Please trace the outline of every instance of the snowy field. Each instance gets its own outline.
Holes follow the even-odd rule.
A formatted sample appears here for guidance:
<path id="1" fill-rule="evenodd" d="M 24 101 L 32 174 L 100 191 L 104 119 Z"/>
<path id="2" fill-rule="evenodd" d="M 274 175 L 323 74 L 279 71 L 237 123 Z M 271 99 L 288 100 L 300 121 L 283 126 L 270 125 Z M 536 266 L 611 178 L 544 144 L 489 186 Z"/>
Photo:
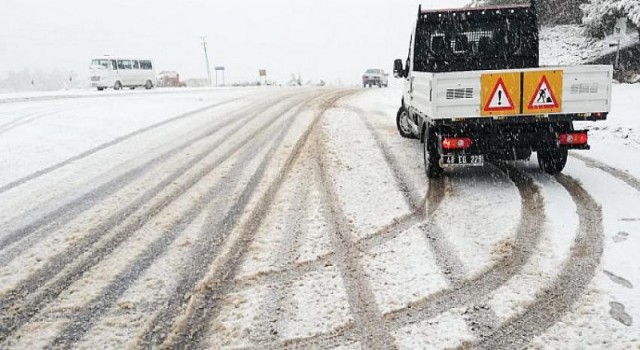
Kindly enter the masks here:
<path id="1" fill-rule="evenodd" d="M 559 26 L 542 27 L 540 30 L 540 51 L 541 55 L 540 60 L 542 66 L 558 66 L 584 64 L 616 51 L 617 47 L 611 47 L 610 44 L 617 43 L 618 37 L 609 36 L 601 40 L 588 37 L 584 32 L 584 27 L 577 25 L 557 25 Z M 620 39 L 620 45 L 622 49 L 637 44 L 639 39 L 637 31 L 631 31 Z"/>
<path id="2" fill-rule="evenodd" d="M 0 97 L 0 349 L 124 349 L 129 348 L 294 349 L 640 349 L 640 258 L 640 117 L 640 86 L 614 85 L 613 110 L 608 121 L 578 126 L 590 129 L 592 150 L 573 153 L 564 175 L 553 177 L 541 173 L 534 161 L 449 171 L 443 179 L 428 181 L 423 171 L 421 144 L 398 136 L 394 122 L 401 91 L 393 89 L 360 90 L 267 88 L 151 91 Z"/>

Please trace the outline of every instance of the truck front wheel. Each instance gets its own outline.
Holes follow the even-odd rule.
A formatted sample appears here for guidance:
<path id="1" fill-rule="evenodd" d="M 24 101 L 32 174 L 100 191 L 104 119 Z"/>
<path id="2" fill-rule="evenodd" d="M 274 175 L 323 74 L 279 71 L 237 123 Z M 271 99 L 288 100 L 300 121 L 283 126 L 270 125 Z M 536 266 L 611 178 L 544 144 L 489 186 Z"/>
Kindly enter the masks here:
<path id="1" fill-rule="evenodd" d="M 437 135 L 428 128 L 424 132 L 424 159 L 426 174 L 429 179 L 436 179 L 441 177 L 444 171 L 440 164 L 440 156 L 438 152 Z"/>
<path id="2" fill-rule="evenodd" d="M 564 149 L 555 149 L 551 150 L 538 151 L 538 163 L 541 170 L 551 175 L 557 175 L 561 173 L 564 169 L 567 163 L 568 157 L 568 150 Z"/>
<path id="3" fill-rule="evenodd" d="M 413 134 L 409 120 L 409 115 L 407 110 L 402 106 L 397 113 L 397 128 L 400 134 L 403 138 L 414 139 L 418 138 Z"/>

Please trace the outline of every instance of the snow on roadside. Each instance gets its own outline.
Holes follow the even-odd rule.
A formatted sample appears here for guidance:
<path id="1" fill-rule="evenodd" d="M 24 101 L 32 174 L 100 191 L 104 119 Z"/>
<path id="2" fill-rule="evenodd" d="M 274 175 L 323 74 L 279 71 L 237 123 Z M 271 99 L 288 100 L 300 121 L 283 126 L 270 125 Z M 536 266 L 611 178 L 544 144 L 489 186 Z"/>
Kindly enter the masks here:
<path id="1" fill-rule="evenodd" d="M 611 52 L 615 52 L 616 48 L 611 48 L 609 44 L 615 42 L 617 43 L 617 39 L 610 37 L 600 40 L 590 38 L 585 35 L 581 26 L 577 25 L 560 25 L 558 26 L 546 26 L 541 28 L 540 33 L 540 64 L 543 66 L 558 66 L 583 64 L 594 60 Z M 629 34 L 623 37 L 621 44 L 623 48 L 638 43 L 638 32 L 630 30 Z"/>
<path id="2" fill-rule="evenodd" d="M 537 349 L 548 348 L 563 348 L 600 349 L 604 348 L 627 349 L 636 349 L 640 343 L 640 300 L 637 296 L 637 290 L 640 286 L 640 262 L 636 257 L 640 247 L 640 215 L 638 211 L 640 204 L 640 193 L 622 182 L 599 170 L 590 168 L 579 162 L 573 162 L 568 165 L 565 173 L 577 179 L 596 201 L 602 204 L 605 236 L 602 262 L 584 297 L 572 309 L 572 313 L 568 314 L 557 324 L 533 341 L 532 346 Z"/>
<path id="3" fill-rule="evenodd" d="M 594 158 L 613 167 L 627 171 L 634 176 L 640 178 L 640 123 L 640 84 L 613 84 L 612 109 L 607 121 L 593 122 L 584 122 L 576 123 L 576 128 L 590 130 L 590 143 L 592 147 L 591 151 L 579 153 L 589 157 Z"/>

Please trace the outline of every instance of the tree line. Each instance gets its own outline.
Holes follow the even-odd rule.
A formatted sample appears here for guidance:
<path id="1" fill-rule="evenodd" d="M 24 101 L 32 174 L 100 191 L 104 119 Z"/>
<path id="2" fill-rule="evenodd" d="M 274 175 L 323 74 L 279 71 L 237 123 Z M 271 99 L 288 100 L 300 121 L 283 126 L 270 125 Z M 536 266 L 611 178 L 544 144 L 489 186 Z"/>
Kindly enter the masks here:
<path id="1" fill-rule="evenodd" d="M 588 35 L 598 38 L 602 38 L 612 33 L 616 22 L 620 18 L 627 18 L 631 28 L 635 28 L 640 32 L 640 0 L 537 0 L 539 24 L 544 25 L 583 24 Z M 531 0 L 473 0 L 471 6 L 501 5 L 516 4 L 528 4 Z"/>

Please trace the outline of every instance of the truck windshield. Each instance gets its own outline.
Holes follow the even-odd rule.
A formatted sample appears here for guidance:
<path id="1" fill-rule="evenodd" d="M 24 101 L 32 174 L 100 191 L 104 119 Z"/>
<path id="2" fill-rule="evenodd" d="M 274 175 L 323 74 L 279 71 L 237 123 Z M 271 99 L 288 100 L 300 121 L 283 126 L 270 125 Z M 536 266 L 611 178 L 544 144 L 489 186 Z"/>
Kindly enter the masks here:
<path id="1" fill-rule="evenodd" d="M 366 74 L 381 74 L 381 70 L 375 69 L 370 69 L 366 71 Z"/>
<path id="2" fill-rule="evenodd" d="M 435 72 L 529 68 L 538 66 L 538 40 L 535 16 L 530 15 L 525 11 L 513 12 L 507 14 L 502 14 L 478 12 L 457 13 L 438 16 L 431 14 L 422 18 L 419 22 L 416 31 L 414 66 L 414 71 Z"/>

